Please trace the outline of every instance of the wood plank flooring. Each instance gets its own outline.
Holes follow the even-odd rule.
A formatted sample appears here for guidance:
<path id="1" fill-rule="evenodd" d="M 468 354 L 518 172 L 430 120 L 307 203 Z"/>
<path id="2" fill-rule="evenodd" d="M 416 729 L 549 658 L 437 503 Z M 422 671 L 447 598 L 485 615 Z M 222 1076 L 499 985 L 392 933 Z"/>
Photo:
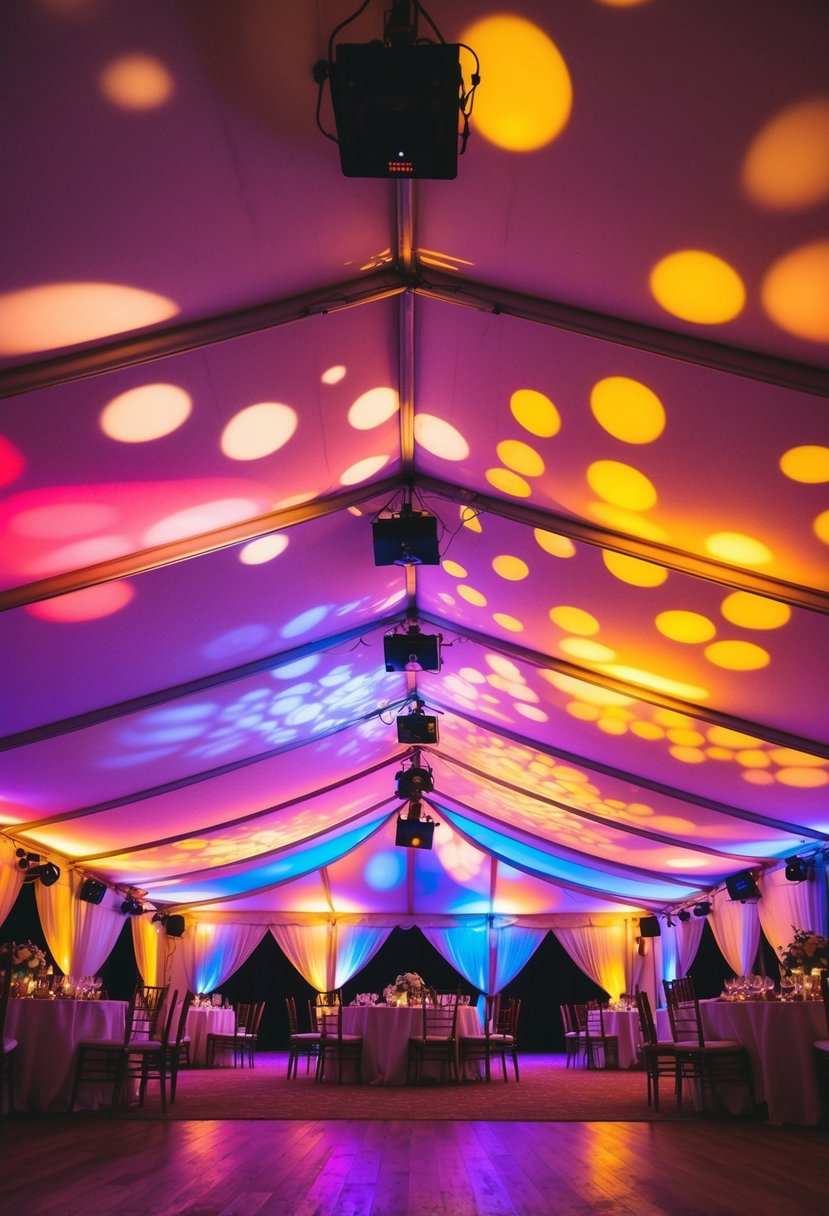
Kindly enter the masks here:
<path id="1" fill-rule="evenodd" d="M 15 1216 L 76 1216 L 81 1212 L 130 1212 L 151 1216 L 562 1216 L 822 1216 L 829 1208 L 829 1130 L 782 1128 L 734 1120 L 669 1123 L 537 1123 L 364 1121 L 217 1121 L 131 1122 L 77 1114 L 71 1117 L 7 1119 L 0 1122 L 0 1150 L 3 1159 L 2 1210 Z"/>

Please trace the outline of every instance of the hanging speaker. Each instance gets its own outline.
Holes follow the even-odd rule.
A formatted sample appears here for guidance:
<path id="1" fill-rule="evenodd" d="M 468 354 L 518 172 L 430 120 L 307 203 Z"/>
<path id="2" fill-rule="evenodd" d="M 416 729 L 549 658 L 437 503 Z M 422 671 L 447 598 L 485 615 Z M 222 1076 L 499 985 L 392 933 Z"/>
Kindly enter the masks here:
<path id="1" fill-rule="evenodd" d="M 639 932 L 641 937 L 646 938 L 653 938 L 661 936 L 661 930 L 658 918 L 655 916 L 646 916 L 640 918 L 639 925 Z"/>
<path id="2" fill-rule="evenodd" d="M 100 905 L 106 892 L 106 888 L 105 884 L 95 879 L 88 878 L 83 881 L 80 889 L 79 896 L 79 900 L 95 905 Z"/>
<path id="3" fill-rule="evenodd" d="M 179 914 L 171 914 L 167 916 L 165 924 L 166 932 L 168 937 L 179 938 L 183 936 L 185 925 L 184 916 Z"/>
<path id="4" fill-rule="evenodd" d="M 726 879 L 726 889 L 731 900 L 743 902 L 759 900 L 760 892 L 753 875 L 751 871 L 747 870 L 741 872 Z"/>

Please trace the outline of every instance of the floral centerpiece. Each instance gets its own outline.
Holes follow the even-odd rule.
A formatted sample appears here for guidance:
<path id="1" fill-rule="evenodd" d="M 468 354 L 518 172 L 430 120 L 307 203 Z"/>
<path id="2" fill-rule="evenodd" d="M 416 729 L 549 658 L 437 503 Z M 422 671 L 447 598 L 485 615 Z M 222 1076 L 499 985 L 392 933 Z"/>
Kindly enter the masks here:
<path id="1" fill-rule="evenodd" d="M 423 1000 L 427 987 L 421 976 L 413 972 L 407 972 L 397 976 L 394 982 L 386 986 L 383 993 L 384 999 L 388 1005 L 420 1004 Z"/>
<path id="2" fill-rule="evenodd" d="M 787 971 L 802 971 L 808 973 L 815 969 L 829 969 L 829 941 L 826 937 L 809 930 L 796 929 L 792 926 L 794 935 L 792 940 L 786 947 L 777 947 L 781 954 L 781 965 Z"/>

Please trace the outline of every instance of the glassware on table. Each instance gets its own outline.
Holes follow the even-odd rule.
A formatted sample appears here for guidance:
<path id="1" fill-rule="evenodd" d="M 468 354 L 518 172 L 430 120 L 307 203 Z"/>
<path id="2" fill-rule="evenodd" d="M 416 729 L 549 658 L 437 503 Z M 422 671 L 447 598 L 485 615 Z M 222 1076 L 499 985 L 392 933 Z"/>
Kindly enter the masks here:
<path id="1" fill-rule="evenodd" d="M 795 982 L 793 976 L 786 972 L 781 978 L 780 983 L 780 992 L 781 1000 L 786 1001 L 793 999 L 795 987 Z"/>
<path id="2" fill-rule="evenodd" d="M 214 1008 L 221 1008 L 222 1004 L 222 997 L 220 993 L 214 992 L 211 997 L 211 1003 Z"/>

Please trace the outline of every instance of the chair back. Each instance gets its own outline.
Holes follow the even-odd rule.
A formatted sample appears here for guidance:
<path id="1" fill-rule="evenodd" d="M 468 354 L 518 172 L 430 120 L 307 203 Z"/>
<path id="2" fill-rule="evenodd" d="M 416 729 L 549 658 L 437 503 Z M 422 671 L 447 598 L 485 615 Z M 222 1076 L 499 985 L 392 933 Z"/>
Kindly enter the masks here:
<path id="1" fill-rule="evenodd" d="M 640 1030 L 643 1043 L 647 1046 L 656 1046 L 658 1041 L 658 1034 L 647 991 L 639 990 L 636 993 L 636 1004 L 638 1013 Z"/>
<path id="2" fill-rule="evenodd" d="M 422 1004 L 422 1041 L 439 1039 L 454 1043 L 457 1033 L 457 1023 L 459 1002 L 457 994 L 442 994 L 451 998 L 435 1005 Z"/>
<path id="3" fill-rule="evenodd" d="M 687 977 L 673 981 L 663 980 L 672 1038 L 677 1043 L 691 1043 L 700 1047 L 704 1047 L 704 1038 L 698 1000 L 693 990 L 693 986 Z"/>
<path id="4" fill-rule="evenodd" d="M 139 981 L 135 989 L 127 1013 L 125 1029 L 125 1042 L 136 1040 L 156 1039 L 160 1036 L 161 1019 L 168 990 L 168 986 L 157 986 L 145 985 Z"/>
<path id="5" fill-rule="evenodd" d="M 327 1039 L 342 1039 L 342 1002 L 340 990 L 318 994 L 316 1004 L 317 1029 L 323 1042 Z"/>
<path id="6" fill-rule="evenodd" d="M 521 998 L 512 997 L 501 1002 L 495 1022 L 495 1029 L 498 1034 L 510 1036 L 516 1039 L 522 1003 Z"/>
<path id="7" fill-rule="evenodd" d="M 577 1031 L 586 1032 L 587 1028 L 587 1004 L 577 1003 L 572 1006 L 573 1015 L 575 1022 Z"/>
<path id="8" fill-rule="evenodd" d="M 294 997 L 288 995 L 285 1000 L 288 1019 L 289 1035 L 298 1034 L 298 1019 L 296 1007 L 296 1002 Z"/>
<path id="9" fill-rule="evenodd" d="M 603 1040 L 605 1037 L 604 1020 L 604 1008 L 602 1003 L 596 1000 L 588 1001 L 586 1016 L 586 1025 L 587 1037 L 593 1039 L 599 1039 Z"/>
<path id="10" fill-rule="evenodd" d="M 317 1012 L 318 1007 L 315 1002 L 308 999 L 307 1004 L 309 1020 L 309 1025 L 312 1032 L 319 1032 Z"/>
<path id="11" fill-rule="evenodd" d="M 249 1006 L 247 1017 L 245 1023 L 245 1032 L 248 1037 L 254 1038 L 258 1038 L 259 1029 L 266 1002 L 262 1001 Z"/>
<path id="12" fill-rule="evenodd" d="M 574 1014 L 572 1007 L 568 1004 L 564 1003 L 560 1005 L 560 1014 L 563 1028 L 565 1035 L 578 1033 Z"/>
<path id="13" fill-rule="evenodd" d="M 187 1019 L 194 997 L 194 993 L 188 990 L 180 1007 L 179 1016 L 175 1037 L 175 1047 L 180 1047 L 185 1036 Z"/>

